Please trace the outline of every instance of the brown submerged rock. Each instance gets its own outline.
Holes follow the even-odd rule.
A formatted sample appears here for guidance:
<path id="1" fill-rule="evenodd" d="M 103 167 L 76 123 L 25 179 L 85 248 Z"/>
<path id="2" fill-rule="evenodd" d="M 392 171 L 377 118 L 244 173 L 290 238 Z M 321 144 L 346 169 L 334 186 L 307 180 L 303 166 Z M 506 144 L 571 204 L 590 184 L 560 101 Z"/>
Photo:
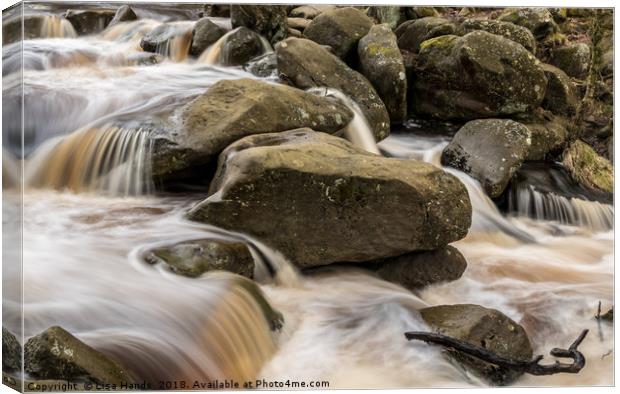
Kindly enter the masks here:
<path id="1" fill-rule="evenodd" d="M 471 223 L 471 207 L 467 191 L 457 178 L 432 165 L 414 160 L 403 160 L 378 156 L 359 149 L 343 139 L 305 129 L 280 133 L 256 135 L 244 138 L 229 146 L 220 156 L 218 171 L 211 185 L 210 196 L 187 213 L 190 219 L 249 234 L 281 252 L 298 267 L 305 268 L 344 261 L 363 262 L 414 251 L 435 249 L 465 236 Z"/>
<path id="2" fill-rule="evenodd" d="M 147 256 L 147 261 L 154 263 L 162 261 L 168 265 L 173 272 L 190 277 L 197 277 L 208 271 L 222 270 L 238 274 L 252 279 L 254 272 L 254 260 L 246 244 L 239 242 L 210 239 L 201 239 L 197 240 L 181 242 L 173 245 L 157 248 L 151 251 Z"/>
<path id="3" fill-rule="evenodd" d="M 433 330 L 445 335 L 482 347 L 500 356 L 514 360 L 527 361 L 532 360 L 533 352 L 529 339 L 523 327 L 499 311 L 472 304 L 460 304 L 436 306 L 422 309 L 420 313 L 422 317 Z M 507 385 L 517 379 L 522 373 L 496 366 L 473 357 L 457 352 L 449 352 L 450 356 L 454 358 L 476 374 L 497 385 Z"/>
<path id="4" fill-rule="evenodd" d="M 354 100 L 360 107 L 367 119 L 377 140 L 381 140 L 389 136 L 390 119 L 385 105 L 372 85 L 363 75 L 353 70 L 345 63 L 322 46 L 310 40 L 294 38 L 290 38 L 279 43 L 276 47 L 278 70 L 283 77 L 293 85 L 303 89 L 315 87 L 327 87 L 339 90 Z"/>
<path id="5" fill-rule="evenodd" d="M 54 326 L 27 341 L 24 348 L 25 356 L 25 369 L 30 375 L 39 379 L 47 379 L 89 382 L 104 384 L 119 384 L 131 382 L 131 378 L 123 367 L 103 354 L 83 343 L 61 327 Z"/>

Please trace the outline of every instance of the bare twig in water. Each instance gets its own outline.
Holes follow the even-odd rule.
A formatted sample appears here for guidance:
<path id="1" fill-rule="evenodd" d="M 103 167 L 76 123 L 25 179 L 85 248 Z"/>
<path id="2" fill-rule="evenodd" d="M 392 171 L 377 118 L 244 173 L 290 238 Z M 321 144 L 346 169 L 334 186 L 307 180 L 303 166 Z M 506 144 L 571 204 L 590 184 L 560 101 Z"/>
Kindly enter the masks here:
<path id="1" fill-rule="evenodd" d="M 568 349 L 554 348 L 550 351 L 551 356 L 562 358 L 570 358 L 574 361 L 570 364 L 557 361 L 553 364 L 545 365 L 538 364 L 543 358 L 542 354 L 529 361 L 524 361 L 514 360 L 500 356 L 488 350 L 451 337 L 436 333 L 422 332 L 409 332 L 405 333 L 405 337 L 409 340 L 421 340 L 427 343 L 437 344 L 466 354 L 477 358 L 481 360 L 501 367 L 534 375 L 550 375 L 560 373 L 578 373 L 585 366 L 586 360 L 582 353 L 578 351 L 578 347 L 587 335 L 588 329 L 581 331 L 581 333 Z"/>
<path id="2" fill-rule="evenodd" d="M 597 313 L 595 316 L 596 321 L 597 319 L 597 324 L 600 342 L 603 342 L 604 340 L 601 324 L 601 306 L 602 304 L 600 300 L 599 299 Z"/>

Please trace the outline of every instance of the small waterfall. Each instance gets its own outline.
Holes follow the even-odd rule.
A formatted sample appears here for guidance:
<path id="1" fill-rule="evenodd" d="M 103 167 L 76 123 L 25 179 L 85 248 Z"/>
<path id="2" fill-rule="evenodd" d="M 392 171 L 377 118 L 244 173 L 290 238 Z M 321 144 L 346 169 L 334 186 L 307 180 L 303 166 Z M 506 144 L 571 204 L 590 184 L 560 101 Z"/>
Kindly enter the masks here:
<path id="1" fill-rule="evenodd" d="M 573 197 L 568 198 L 551 192 L 544 193 L 537 191 L 535 187 L 519 183 L 511 189 L 508 201 L 508 210 L 520 216 L 524 216 L 540 220 L 547 220 L 556 221 L 563 224 L 574 225 L 585 227 L 595 231 L 606 231 L 613 228 L 614 214 L 613 206 L 595 201 L 590 201 Z"/>
<path id="2" fill-rule="evenodd" d="M 223 58 L 222 50 L 224 45 L 232 34 L 236 33 L 240 28 L 236 28 L 228 32 L 221 37 L 214 43 L 205 50 L 198 59 L 198 63 L 201 63 L 213 65 L 220 65 L 226 62 Z M 268 40 L 264 37 L 260 36 L 262 46 L 263 50 L 259 56 L 274 51 Z"/>
<path id="3" fill-rule="evenodd" d="M 214 273 L 208 275 L 208 282 L 203 282 L 204 296 L 200 297 L 203 304 L 186 309 L 180 306 L 179 320 L 160 321 L 152 334 L 145 335 L 144 331 L 119 331 L 95 332 L 82 337 L 87 343 L 130 367 L 132 373 L 138 380 L 151 383 L 154 389 L 174 389 L 175 387 L 159 387 L 157 383 L 163 380 L 175 381 L 202 382 L 231 379 L 242 387 L 244 382 L 252 381 L 258 377 L 260 371 L 276 351 L 275 333 L 271 330 L 274 313 L 257 285 L 247 279 L 224 273 Z M 191 385 L 183 388 L 176 386 L 177 389 L 192 389 Z M 196 316 L 188 315 L 193 310 Z"/>
<path id="4" fill-rule="evenodd" d="M 73 38 L 77 37 L 77 34 L 71 23 L 67 20 L 54 15 L 45 16 L 41 27 L 41 38 Z"/>
<path id="5" fill-rule="evenodd" d="M 192 34 L 194 23 L 192 22 L 173 22 L 168 24 L 168 28 L 172 30 L 166 34 L 171 37 L 162 41 L 162 43 L 157 45 L 155 52 L 163 56 L 166 56 L 175 62 L 183 62 L 189 55 L 189 51 L 191 44 L 193 32 Z"/>
<path id="6" fill-rule="evenodd" d="M 26 163 L 25 185 L 32 187 L 46 187 L 58 189 L 67 188 L 75 192 L 102 190 L 115 195 L 137 195 L 150 193 L 153 188 L 150 172 L 150 163 L 151 141 L 147 132 L 141 129 L 124 128 L 108 125 L 106 126 L 81 129 L 68 136 L 54 139 L 41 146 Z"/>
<path id="7" fill-rule="evenodd" d="M 369 152 L 377 154 L 381 154 L 378 147 L 371 128 L 365 116 L 357 103 L 349 97 L 337 89 L 321 87 L 307 89 L 309 93 L 321 96 L 335 98 L 348 107 L 354 114 L 353 118 L 344 130 L 346 138 L 355 145 Z"/>

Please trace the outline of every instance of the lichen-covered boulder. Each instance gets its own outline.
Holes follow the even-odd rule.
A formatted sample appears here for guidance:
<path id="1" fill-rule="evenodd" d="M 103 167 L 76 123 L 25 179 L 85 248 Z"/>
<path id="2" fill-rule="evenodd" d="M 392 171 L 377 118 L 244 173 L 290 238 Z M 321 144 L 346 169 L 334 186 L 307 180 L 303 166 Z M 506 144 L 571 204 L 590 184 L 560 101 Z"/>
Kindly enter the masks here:
<path id="1" fill-rule="evenodd" d="M 502 119 L 481 119 L 466 123 L 455 135 L 452 140 L 442 153 L 441 160 L 442 164 L 456 168 L 463 171 L 479 181 L 489 196 L 494 197 L 501 195 L 513 175 L 520 167 L 529 152 L 531 143 L 531 133 L 525 126 L 512 120 Z"/>
<path id="2" fill-rule="evenodd" d="M 338 102 L 283 85 L 271 84 L 251 79 L 223 80 L 216 83 L 204 94 L 188 104 L 180 111 L 180 125 L 153 125 L 149 127 L 153 136 L 161 135 L 166 138 L 155 138 L 152 156 L 152 171 L 155 178 L 169 179 L 194 166 L 211 163 L 223 149 L 240 138 L 253 134 L 278 132 L 303 127 L 311 127 L 316 130 L 334 134 L 343 129 L 353 118 L 352 112 L 345 106 Z"/>
<path id="3" fill-rule="evenodd" d="M 226 32 L 223 28 L 213 22 L 209 18 L 205 17 L 197 21 L 192 32 L 192 40 L 189 53 L 194 56 L 199 56 L 205 50 L 223 36 Z"/>
<path id="4" fill-rule="evenodd" d="M 78 35 L 85 35 L 97 33 L 103 31 L 115 17 L 117 10 L 115 9 L 106 9 L 103 8 L 99 9 L 92 9 L 78 10 L 70 9 L 65 12 L 65 17 L 73 26 Z"/>
<path id="5" fill-rule="evenodd" d="M 410 20 L 400 25 L 395 31 L 398 41 L 398 45 L 400 49 L 415 53 L 419 51 L 421 43 L 429 39 L 436 37 L 455 34 L 456 28 L 455 24 L 446 19 L 438 17 L 426 17 L 420 19 Z"/>
<path id="6" fill-rule="evenodd" d="M 481 30 L 504 37 L 520 44 L 534 54 L 536 50 L 536 39 L 530 30 L 522 26 L 515 25 L 513 23 L 489 19 L 467 19 L 461 23 L 458 29 L 459 35 L 463 35 L 476 30 Z"/>
<path id="7" fill-rule="evenodd" d="M 486 349 L 504 358 L 521 361 L 532 361 L 533 351 L 528 337 L 523 327 L 498 310 L 471 304 L 459 304 L 455 305 L 442 305 L 421 309 L 420 314 L 425 321 L 433 330 L 443 334 Z M 460 352 L 449 352 L 449 355 L 461 363 L 470 370 L 493 384 L 508 385 L 524 373 L 511 370 L 488 363 Z"/>
<path id="8" fill-rule="evenodd" d="M 462 37 L 451 35 L 437 37 L 423 42 L 415 66 L 412 96 L 412 106 L 416 112 L 422 115 L 443 119 L 473 119 L 512 115 L 530 111 L 539 106 L 545 95 L 547 80 L 539 61 L 521 45 L 500 36 L 483 31 L 474 31 Z"/>
<path id="9" fill-rule="evenodd" d="M 132 378 L 123 367 L 103 354 L 82 342 L 61 327 L 54 326 L 27 341 L 24 348 L 25 358 L 25 370 L 33 377 L 40 379 L 47 379 L 88 382 L 103 384 L 114 384 L 118 386 L 122 383 L 132 383 Z"/>
<path id="10" fill-rule="evenodd" d="M 373 23 L 371 19 L 359 10 L 351 7 L 346 7 L 326 11 L 315 17 L 304 31 L 305 37 L 319 44 L 330 46 L 338 57 L 345 60 L 349 60 L 351 56 L 355 55 L 357 44 L 362 37 L 367 34 Z"/>
<path id="11" fill-rule="evenodd" d="M 548 113 L 525 120 L 518 121 L 529 129 L 531 135 L 531 143 L 529 151 L 525 160 L 546 160 L 548 153 L 561 151 L 568 137 L 568 132 L 566 122 L 560 117 Z"/>
<path id="12" fill-rule="evenodd" d="M 549 35 L 558 31 L 558 27 L 548 9 L 544 8 L 511 8 L 506 10 L 503 14 L 499 16 L 498 20 L 509 22 L 527 28 L 533 33 L 536 38 L 541 39 Z"/>
<path id="13" fill-rule="evenodd" d="M 408 289 L 413 291 L 432 284 L 457 280 L 461 277 L 467 267 L 467 263 L 463 255 L 455 248 L 451 246 L 446 246 L 432 251 L 408 253 L 400 256 L 388 258 L 375 263 L 376 274 L 381 278 L 387 281 L 399 284 Z"/>
<path id="14" fill-rule="evenodd" d="M 387 24 L 375 25 L 370 29 L 368 34 L 361 39 L 358 46 L 358 54 L 360 62 L 360 69 L 362 73 L 373 85 L 386 107 L 392 123 L 396 123 L 404 121 L 407 115 L 407 81 L 403 57 L 398 47 L 396 37 Z"/>
<path id="15" fill-rule="evenodd" d="M 174 272 L 189 277 L 197 277 L 208 271 L 223 270 L 244 276 L 251 279 L 254 277 L 254 260 L 247 245 L 241 242 L 227 241 L 216 239 L 201 239 L 190 241 L 185 241 L 173 245 L 156 248 L 147 254 L 146 260 L 151 263 L 156 263 L 162 261 Z"/>
<path id="16" fill-rule="evenodd" d="M 599 155 L 588 145 L 580 140 L 576 140 L 564 152 L 562 162 L 574 180 L 583 186 L 589 189 L 602 191 L 612 193 L 614 184 L 613 171 L 613 167 L 610 161 Z"/>
<path id="17" fill-rule="evenodd" d="M 249 234 L 279 251 L 297 267 L 306 268 L 338 262 L 362 262 L 422 250 L 433 250 L 465 236 L 471 223 L 471 207 L 467 191 L 457 178 L 432 165 L 414 160 L 388 158 L 366 152 L 343 139 L 307 129 L 301 129 L 280 133 L 256 135 L 244 138 L 229 146 L 220 156 L 217 173 L 211 185 L 211 195 L 188 212 L 190 219 Z"/>
<path id="18" fill-rule="evenodd" d="M 4 327 L 2 327 L 2 370 L 8 372 L 20 371 L 22 363 L 22 348 L 19 342 L 13 334 Z"/>
<path id="19" fill-rule="evenodd" d="M 571 80 L 565 72 L 558 68 L 548 64 L 541 64 L 548 81 L 546 93 L 542 103 L 542 107 L 558 115 L 573 116 L 575 112 L 578 102 L 574 85 Z"/>
<path id="20" fill-rule="evenodd" d="M 272 45 L 281 40 L 285 39 L 288 35 L 287 14 L 287 10 L 286 6 L 278 5 L 260 5 L 238 4 L 234 4 L 230 6 L 230 15 L 233 28 L 240 27 L 246 27 L 256 32 L 265 37 Z"/>
<path id="21" fill-rule="evenodd" d="M 578 43 L 571 45 L 553 49 L 551 54 L 552 62 L 555 66 L 563 70 L 569 76 L 580 79 L 584 79 L 587 75 L 590 63 L 590 47 L 585 43 Z"/>
<path id="22" fill-rule="evenodd" d="M 138 17 L 130 6 L 126 5 L 121 5 L 117 10 L 113 18 L 110 22 L 107 27 L 113 26 L 119 23 L 124 22 L 133 21 L 138 19 Z"/>
<path id="23" fill-rule="evenodd" d="M 363 75 L 351 69 L 340 59 L 322 46 L 312 41 L 306 39 L 290 38 L 279 43 L 275 48 L 276 52 L 279 72 L 282 76 L 295 86 L 304 89 L 315 87 L 327 87 L 339 90 L 351 98 L 359 105 L 370 125 L 376 140 L 382 140 L 389 135 L 390 118 L 385 105 L 372 85 Z"/>

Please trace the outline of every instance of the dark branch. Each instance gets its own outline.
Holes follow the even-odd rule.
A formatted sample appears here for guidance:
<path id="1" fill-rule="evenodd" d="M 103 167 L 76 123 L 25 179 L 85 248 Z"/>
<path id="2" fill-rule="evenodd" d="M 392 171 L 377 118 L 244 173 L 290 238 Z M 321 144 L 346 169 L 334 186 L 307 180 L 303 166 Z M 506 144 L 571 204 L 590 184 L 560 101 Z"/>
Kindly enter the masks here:
<path id="1" fill-rule="evenodd" d="M 574 361 L 570 364 L 557 361 L 553 364 L 545 365 L 538 364 L 543 358 L 542 354 L 529 361 L 521 361 L 502 357 L 488 350 L 451 337 L 436 333 L 420 332 L 409 332 L 405 333 L 405 337 L 409 340 L 421 340 L 425 342 L 440 345 L 452 350 L 455 350 L 501 367 L 534 375 L 550 375 L 560 373 L 578 373 L 585 366 L 586 360 L 582 353 L 578 351 L 578 347 L 587 335 L 588 330 L 584 330 L 568 349 L 553 348 L 550 352 L 551 356 L 562 358 L 570 358 Z"/>

